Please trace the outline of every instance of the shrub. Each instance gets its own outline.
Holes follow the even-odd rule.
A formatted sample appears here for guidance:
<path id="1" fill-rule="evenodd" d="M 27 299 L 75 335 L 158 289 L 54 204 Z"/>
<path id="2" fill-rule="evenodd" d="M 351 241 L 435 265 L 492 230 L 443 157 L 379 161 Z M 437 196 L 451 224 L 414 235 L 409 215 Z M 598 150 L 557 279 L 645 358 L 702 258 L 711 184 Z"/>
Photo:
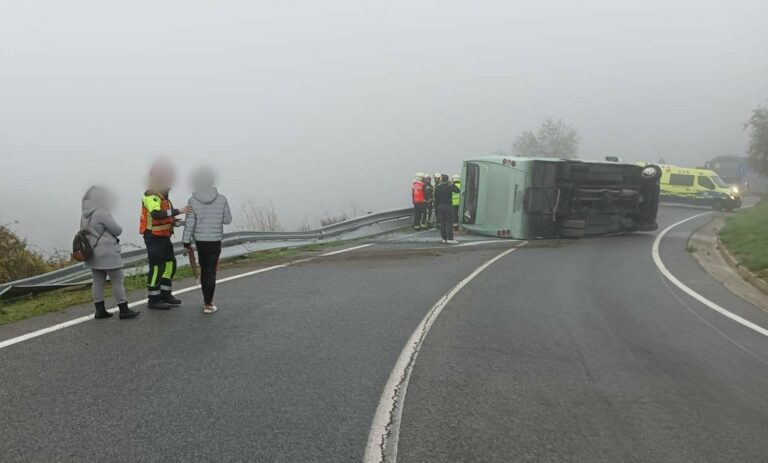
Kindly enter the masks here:
<path id="1" fill-rule="evenodd" d="M 41 254 L 30 249 L 25 239 L 19 237 L 14 231 L 3 225 L 0 228 L 0 283 L 8 282 L 41 274 L 50 271 L 53 267 Z"/>

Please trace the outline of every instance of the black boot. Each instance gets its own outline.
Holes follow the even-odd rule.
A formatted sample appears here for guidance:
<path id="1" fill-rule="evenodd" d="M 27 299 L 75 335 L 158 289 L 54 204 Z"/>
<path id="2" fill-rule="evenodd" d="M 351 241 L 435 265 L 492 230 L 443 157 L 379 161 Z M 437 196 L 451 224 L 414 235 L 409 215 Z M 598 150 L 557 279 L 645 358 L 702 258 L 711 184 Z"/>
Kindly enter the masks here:
<path id="1" fill-rule="evenodd" d="M 182 304 L 182 301 L 178 299 L 173 296 L 170 290 L 163 290 L 162 292 L 161 290 L 161 295 L 162 301 L 163 301 L 168 304 L 174 306 L 178 306 Z"/>
<path id="2" fill-rule="evenodd" d="M 119 319 L 127 319 L 134 318 L 140 315 L 140 311 L 135 311 L 130 309 L 127 302 L 122 303 L 118 304 L 119 310 Z"/>
<path id="3" fill-rule="evenodd" d="M 109 318 L 113 316 L 113 314 L 107 311 L 105 307 L 105 302 L 103 301 L 101 302 L 97 302 L 93 305 L 95 305 L 95 313 L 94 318 L 97 319 Z"/>
<path id="4" fill-rule="evenodd" d="M 155 296 L 149 299 L 148 304 L 148 309 L 159 310 L 168 310 L 171 308 L 170 305 L 158 297 Z"/>

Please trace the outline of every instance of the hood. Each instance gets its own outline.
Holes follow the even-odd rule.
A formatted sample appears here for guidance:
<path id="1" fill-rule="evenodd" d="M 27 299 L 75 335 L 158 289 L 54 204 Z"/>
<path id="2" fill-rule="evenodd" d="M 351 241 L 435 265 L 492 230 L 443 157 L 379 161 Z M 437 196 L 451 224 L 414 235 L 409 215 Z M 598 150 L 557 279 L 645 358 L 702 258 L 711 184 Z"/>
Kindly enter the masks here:
<path id="1" fill-rule="evenodd" d="M 205 204 L 209 204 L 215 201 L 219 194 L 215 187 L 206 187 L 198 190 L 193 193 L 193 198 Z"/>
<path id="2" fill-rule="evenodd" d="M 110 209 L 110 198 L 107 192 L 103 189 L 99 187 L 91 187 L 82 200 L 81 206 L 82 208 L 82 216 L 87 219 L 90 218 L 97 209 Z"/>

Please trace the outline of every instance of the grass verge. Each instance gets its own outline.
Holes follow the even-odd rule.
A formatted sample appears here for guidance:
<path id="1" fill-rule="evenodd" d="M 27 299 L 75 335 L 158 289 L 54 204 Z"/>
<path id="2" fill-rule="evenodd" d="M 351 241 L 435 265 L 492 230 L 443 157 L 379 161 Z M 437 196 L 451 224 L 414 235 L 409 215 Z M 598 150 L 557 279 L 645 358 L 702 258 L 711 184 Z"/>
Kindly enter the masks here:
<path id="1" fill-rule="evenodd" d="M 721 241 L 740 263 L 761 278 L 768 278 L 768 198 L 764 198 L 753 207 L 737 211 L 734 216 L 727 219 L 725 224 L 720 231 L 720 237 Z"/>
<path id="2" fill-rule="evenodd" d="M 0 303 L 0 325 L 11 323 L 47 313 L 59 312 L 73 306 L 85 304 L 91 301 L 91 288 L 73 288 L 34 295 Z M 336 241 L 293 248 L 282 248 L 255 252 L 250 254 L 221 261 L 221 270 L 227 269 L 245 267 L 279 261 L 301 254 L 311 252 L 317 252 L 330 247 L 336 247 L 355 242 L 351 241 Z M 127 292 L 146 288 L 146 277 L 142 274 L 135 274 L 125 278 L 124 284 Z M 191 267 L 180 267 L 177 271 L 176 280 L 193 277 Z M 111 291 L 108 287 L 107 296 L 111 297 Z"/>

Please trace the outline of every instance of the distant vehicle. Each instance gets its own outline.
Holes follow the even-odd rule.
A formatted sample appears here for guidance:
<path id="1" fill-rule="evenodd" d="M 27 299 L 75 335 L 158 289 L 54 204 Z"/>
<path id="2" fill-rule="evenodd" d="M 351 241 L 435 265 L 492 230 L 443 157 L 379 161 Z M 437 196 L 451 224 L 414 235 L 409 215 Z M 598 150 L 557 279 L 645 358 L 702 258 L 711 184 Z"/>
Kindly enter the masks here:
<path id="1" fill-rule="evenodd" d="M 461 224 L 466 230 L 479 234 L 518 239 L 553 238 L 577 238 L 589 235 L 603 235 L 634 231 L 652 231 L 658 228 L 656 220 L 659 196 L 660 169 L 654 165 L 643 166 L 623 163 L 556 159 L 492 156 L 464 161 L 462 172 L 462 189 L 460 205 Z"/>
<path id="2" fill-rule="evenodd" d="M 667 202 L 699 205 L 711 207 L 715 210 L 732 210 L 741 206 L 742 200 L 737 187 L 728 185 L 717 173 L 711 170 L 695 168 L 687 168 L 668 165 L 662 165 L 661 188 L 660 201 Z"/>
<path id="3" fill-rule="evenodd" d="M 715 172 L 728 184 L 737 187 L 740 194 L 759 193 L 768 191 L 768 181 L 755 172 L 752 168 L 749 158 L 745 156 L 739 156 L 727 155 L 725 156 L 718 156 L 709 161 L 705 164 L 705 168 Z"/>

